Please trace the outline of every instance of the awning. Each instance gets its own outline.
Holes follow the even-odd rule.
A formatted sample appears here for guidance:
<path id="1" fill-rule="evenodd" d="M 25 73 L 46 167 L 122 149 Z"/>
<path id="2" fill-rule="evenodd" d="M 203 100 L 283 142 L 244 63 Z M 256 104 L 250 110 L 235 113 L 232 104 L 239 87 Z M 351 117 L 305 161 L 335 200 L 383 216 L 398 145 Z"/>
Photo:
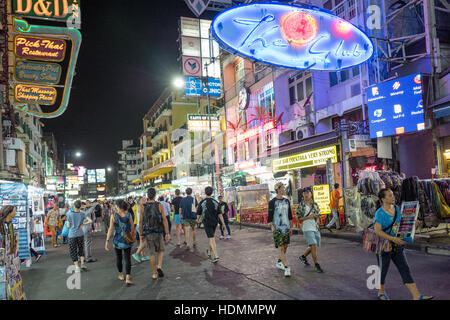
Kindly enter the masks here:
<path id="1" fill-rule="evenodd" d="M 146 182 L 150 179 L 163 175 L 172 171 L 175 166 L 176 168 L 176 163 L 175 158 L 172 158 L 151 168 L 145 172 L 144 173 L 144 182 Z"/>
<path id="2" fill-rule="evenodd" d="M 130 183 L 132 184 L 136 184 L 141 183 L 141 179 L 140 178 L 135 180 L 134 180 Z"/>
<path id="3" fill-rule="evenodd" d="M 148 181 L 149 180 L 160 176 L 170 172 L 173 170 L 173 167 L 162 167 L 164 168 L 160 168 L 153 172 L 145 176 L 144 177 L 144 182 Z"/>

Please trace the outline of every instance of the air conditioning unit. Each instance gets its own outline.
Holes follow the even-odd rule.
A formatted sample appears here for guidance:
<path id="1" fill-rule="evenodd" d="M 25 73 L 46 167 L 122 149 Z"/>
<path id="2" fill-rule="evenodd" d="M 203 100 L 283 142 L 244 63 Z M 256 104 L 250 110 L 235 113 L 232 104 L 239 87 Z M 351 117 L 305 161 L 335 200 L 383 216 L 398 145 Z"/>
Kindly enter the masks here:
<path id="1" fill-rule="evenodd" d="M 295 136 L 296 140 L 302 140 L 311 136 L 314 134 L 313 129 L 313 127 L 309 126 L 301 126 L 303 127 L 299 127 L 294 131 L 296 132 Z"/>

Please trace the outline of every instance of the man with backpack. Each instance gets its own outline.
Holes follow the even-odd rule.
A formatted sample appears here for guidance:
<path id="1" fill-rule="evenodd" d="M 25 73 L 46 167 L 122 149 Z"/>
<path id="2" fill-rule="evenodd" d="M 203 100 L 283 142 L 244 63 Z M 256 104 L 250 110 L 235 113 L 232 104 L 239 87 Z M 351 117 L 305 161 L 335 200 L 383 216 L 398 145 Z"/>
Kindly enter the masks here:
<path id="1" fill-rule="evenodd" d="M 198 217 L 198 223 L 203 222 L 205 231 L 207 236 L 209 240 L 209 247 L 206 251 L 207 255 L 211 260 L 211 262 L 216 263 L 219 261 L 219 257 L 217 251 L 215 239 L 215 232 L 218 224 L 225 225 L 222 212 L 221 212 L 219 203 L 214 199 L 212 197 L 213 191 L 212 187 L 208 186 L 205 189 L 206 198 L 202 200 L 199 204 L 197 213 Z M 214 254 L 214 258 L 212 258 L 212 254 Z"/>
<path id="2" fill-rule="evenodd" d="M 150 262 L 153 273 L 152 279 L 156 280 L 159 277 L 165 277 L 162 269 L 163 255 L 165 247 L 164 244 L 163 235 L 165 232 L 165 238 L 166 242 L 170 241 L 170 237 L 167 219 L 163 207 L 159 202 L 155 201 L 156 191 L 154 188 L 148 188 L 148 201 L 144 196 L 139 203 L 139 211 L 140 217 L 139 222 L 140 246 L 144 247 L 144 241 L 147 241 L 147 245 L 150 257 Z M 156 253 L 158 256 L 157 266 L 156 264 Z"/>
<path id="3" fill-rule="evenodd" d="M 190 229 L 192 228 L 193 247 L 196 247 L 196 237 L 197 215 L 197 209 L 198 203 L 196 199 L 192 195 L 192 189 L 187 187 L 186 192 L 186 197 L 181 200 L 180 205 L 180 209 L 179 209 L 183 219 L 185 228 L 185 237 L 187 245 L 187 250 L 190 250 L 191 247 L 190 242 Z"/>

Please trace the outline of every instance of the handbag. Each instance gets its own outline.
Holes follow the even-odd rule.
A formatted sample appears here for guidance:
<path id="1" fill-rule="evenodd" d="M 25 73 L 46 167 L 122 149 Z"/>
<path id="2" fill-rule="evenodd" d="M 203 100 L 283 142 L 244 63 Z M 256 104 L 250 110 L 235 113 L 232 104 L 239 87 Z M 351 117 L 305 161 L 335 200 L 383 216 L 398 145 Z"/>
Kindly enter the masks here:
<path id="1" fill-rule="evenodd" d="M 373 227 L 373 223 L 369 226 L 368 226 L 364 232 L 363 239 L 363 249 L 369 252 L 374 252 L 372 253 L 380 254 L 384 252 L 388 252 L 392 251 L 392 245 L 391 241 L 382 238 L 377 235 L 372 227 Z M 397 207 L 395 207 L 395 213 L 394 218 L 392 224 L 388 227 L 383 229 L 383 232 L 390 231 L 396 222 L 397 218 Z"/>
<path id="2" fill-rule="evenodd" d="M 59 218 L 58 221 L 58 230 L 62 230 L 64 226 L 64 222 L 63 220 Z"/>
<path id="3" fill-rule="evenodd" d="M 132 245 L 135 241 L 135 239 L 132 233 L 133 232 L 124 232 L 124 231 L 121 224 L 120 217 L 119 219 L 119 225 L 124 235 L 125 242 L 129 245 Z"/>
<path id="4" fill-rule="evenodd" d="M 67 225 L 68 222 L 66 221 L 63 226 L 62 231 L 61 233 L 62 237 L 68 237 L 69 233 L 69 229 Z"/>

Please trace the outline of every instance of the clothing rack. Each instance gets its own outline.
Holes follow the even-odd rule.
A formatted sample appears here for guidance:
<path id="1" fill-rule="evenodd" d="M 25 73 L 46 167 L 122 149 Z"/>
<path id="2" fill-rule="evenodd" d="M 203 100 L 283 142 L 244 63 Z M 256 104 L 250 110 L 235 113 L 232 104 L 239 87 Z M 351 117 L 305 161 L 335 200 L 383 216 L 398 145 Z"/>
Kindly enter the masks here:
<path id="1" fill-rule="evenodd" d="M 419 181 L 433 182 L 434 181 L 450 181 L 450 178 L 435 178 L 433 179 L 419 179 Z M 448 220 L 448 218 L 445 223 L 446 236 L 450 234 L 450 232 Z"/>

